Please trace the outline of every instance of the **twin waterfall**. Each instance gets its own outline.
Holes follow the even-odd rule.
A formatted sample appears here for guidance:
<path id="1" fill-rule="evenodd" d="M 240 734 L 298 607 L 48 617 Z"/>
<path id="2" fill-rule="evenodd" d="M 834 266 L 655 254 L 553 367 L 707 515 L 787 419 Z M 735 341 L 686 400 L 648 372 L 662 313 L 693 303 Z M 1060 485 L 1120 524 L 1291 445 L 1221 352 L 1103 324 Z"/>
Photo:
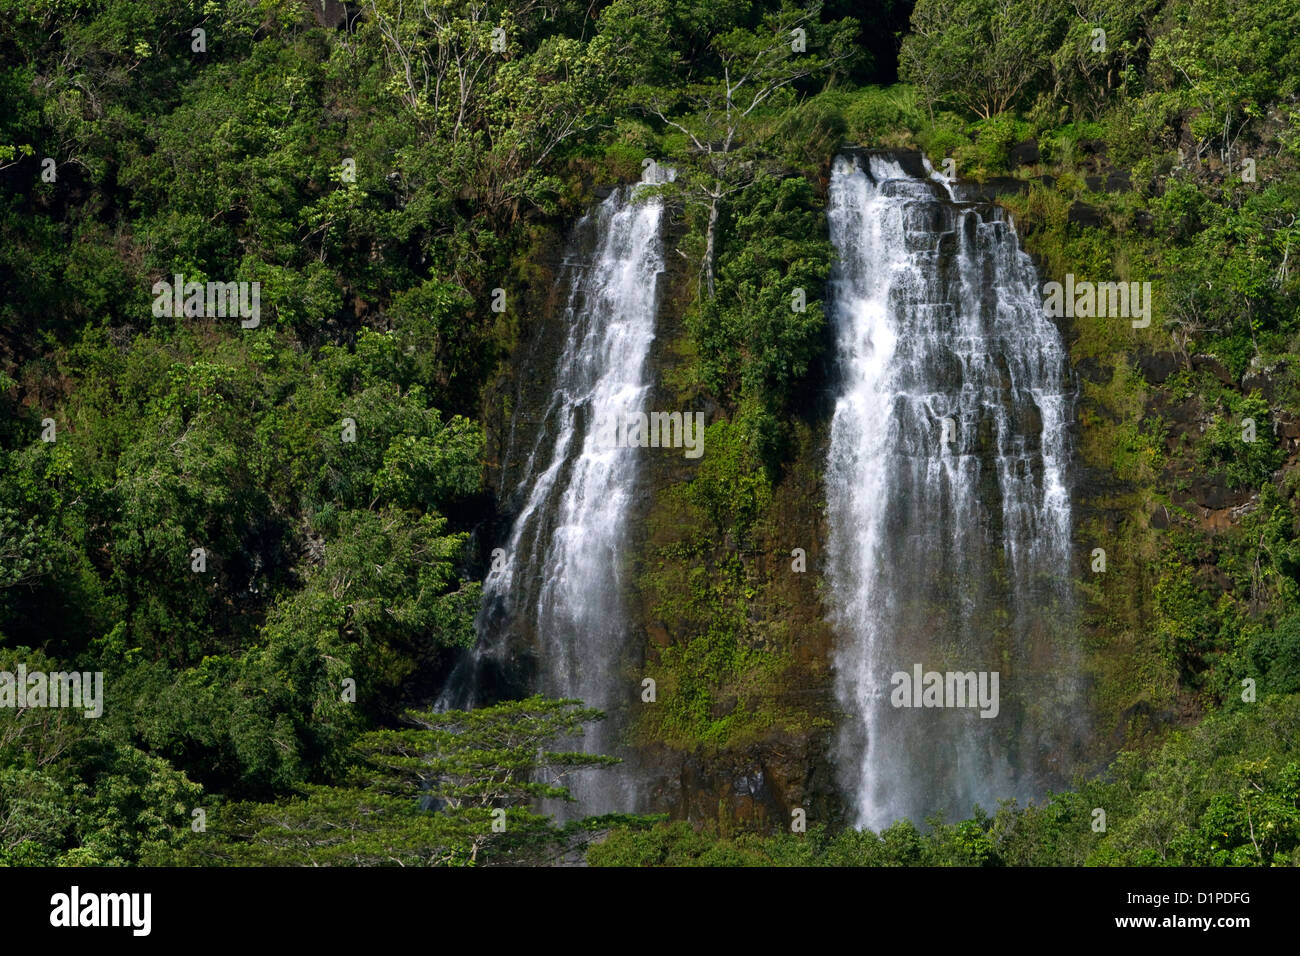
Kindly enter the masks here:
<path id="1" fill-rule="evenodd" d="M 1078 693 L 1070 632 L 1071 514 L 1066 478 L 1067 428 L 1071 412 L 1064 350 L 1058 331 L 1044 316 L 1034 268 L 999 206 L 958 202 L 941 182 L 908 175 L 895 161 L 872 155 L 837 158 L 830 187 L 829 226 L 839 256 L 829 298 L 837 345 L 838 387 L 825 480 L 829 525 L 827 574 L 837 638 L 836 687 L 844 716 L 836 761 L 857 825 L 879 829 L 904 816 L 919 824 L 934 812 L 965 819 L 977 803 L 992 812 L 999 798 L 1038 797 L 1069 761 Z M 933 672 L 945 677 L 943 691 L 924 702 L 915 677 Z M 998 698 L 984 708 L 973 697 Z"/>
<path id="2" fill-rule="evenodd" d="M 827 297 L 836 345 L 836 396 L 824 482 L 828 516 L 827 603 L 837 637 L 836 689 L 843 714 L 835 756 L 852 823 L 879 829 L 900 818 L 966 817 L 976 803 L 995 810 L 999 798 L 1039 798 L 1071 763 L 1080 712 L 1072 629 L 1068 429 L 1072 413 L 1065 352 L 1057 329 L 1045 318 L 1034 270 L 1004 213 L 994 205 L 961 201 L 939 180 L 905 172 L 896 159 L 855 153 L 836 159 L 830 188 L 829 231 L 839 256 Z M 664 263 L 660 200 L 638 202 L 624 186 L 577 224 L 566 262 L 563 344 L 524 374 L 545 383 L 531 420 L 515 414 L 502 510 L 513 517 L 500 561 L 486 578 L 476 654 L 454 674 L 442 705 L 471 705 L 485 664 L 531 653 L 529 690 L 583 700 L 616 718 L 583 745 L 591 752 L 620 753 L 616 729 L 640 695 L 636 675 L 626 673 L 629 628 L 621 576 L 643 453 L 602 443 L 596 426 L 601 415 L 645 408 L 651 385 L 647 371 Z M 581 775 L 572 785 L 582 814 L 645 809 L 646 798 L 626 765 Z M 932 671 L 969 691 L 969 702 L 953 707 L 952 694 L 924 695 L 914 679 Z"/>

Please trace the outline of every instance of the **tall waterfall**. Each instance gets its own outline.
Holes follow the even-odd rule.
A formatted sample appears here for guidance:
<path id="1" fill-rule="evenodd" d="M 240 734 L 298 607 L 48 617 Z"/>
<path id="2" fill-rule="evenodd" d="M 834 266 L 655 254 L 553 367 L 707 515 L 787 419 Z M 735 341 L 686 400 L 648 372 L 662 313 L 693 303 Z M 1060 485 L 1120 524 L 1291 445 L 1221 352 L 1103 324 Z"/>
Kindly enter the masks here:
<path id="1" fill-rule="evenodd" d="M 836 759 L 858 825 L 879 829 L 904 816 L 918 823 L 937 811 L 954 820 L 969 816 L 975 803 L 992 812 L 999 798 L 1031 799 L 1063 780 L 1077 749 L 1081 707 L 1071 623 L 1071 515 L 1067 473 L 1072 396 L 1061 335 L 1045 316 L 1034 267 L 1019 247 L 1012 223 L 997 205 L 957 201 L 950 189 L 900 165 L 902 157 L 861 154 L 836 158 L 830 188 L 829 231 L 839 257 L 829 293 L 837 347 L 838 386 L 826 476 L 832 621 L 837 633 L 836 691 L 845 714 Z M 951 706 L 982 685 L 992 697 L 996 672 L 997 707 Z M 943 689 L 923 700 L 917 674 L 941 674 Z"/>
<path id="2" fill-rule="evenodd" d="M 617 710 L 640 691 L 623 677 L 626 624 L 622 606 L 622 566 L 639 463 L 637 448 L 613 448 L 597 425 L 600 418 L 643 409 L 650 389 L 645 363 L 655 334 L 658 279 L 664 268 L 660 229 L 662 204 L 657 198 L 634 202 L 634 186 L 616 190 L 575 226 L 560 284 L 568 296 L 563 312 L 564 338 L 553 369 L 534 370 L 549 389 L 540 416 L 517 413 L 511 445 L 526 442 L 511 473 L 507 509 L 518 509 L 503 552 L 485 580 L 476 657 L 481 671 L 484 657 L 500 660 L 526 645 L 537 665 L 532 688 L 548 696 L 578 698 L 617 717 Z M 626 774 L 618 767 L 581 773 L 567 781 L 584 813 L 634 810 L 635 795 Z M 587 735 L 584 750 L 609 754 L 618 748 L 608 720 Z M 453 676 L 452 687 L 467 681 L 462 672 Z"/>

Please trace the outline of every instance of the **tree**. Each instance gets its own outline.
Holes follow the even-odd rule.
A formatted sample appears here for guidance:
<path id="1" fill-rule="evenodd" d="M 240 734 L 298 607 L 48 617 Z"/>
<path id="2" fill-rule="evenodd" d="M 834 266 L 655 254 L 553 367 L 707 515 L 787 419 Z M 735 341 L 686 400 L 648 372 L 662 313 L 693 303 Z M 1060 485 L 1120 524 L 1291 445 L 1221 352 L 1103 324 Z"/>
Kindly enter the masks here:
<path id="1" fill-rule="evenodd" d="M 932 112 L 935 104 L 944 102 L 988 119 L 1017 103 L 1046 71 L 1059 34 L 1062 6 L 1053 0 L 918 0 L 912 19 L 913 33 L 904 40 L 900 53 L 900 76 L 922 89 Z"/>
<path id="2" fill-rule="evenodd" d="M 581 736 L 585 725 L 603 718 L 601 711 L 582 707 L 580 701 L 530 698 L 472 711 L 407 712 L 407 729 L 368 732 L 357 739 L 354 752 L 359 762 L 347 787 L 304 787 L 304 798 L 273 804 L 236 804 L 222 809 L 210 823 L 211 834 L 195 838 L 178 855 L 153 862 L 297 865 L 473 865 L 494 858 L 531 859 L 562 836 L 548 818 L 529 809 L 536 799 L 570 799 L 563 780 L 574 771 L 617 764 L 615 757 L 552 749 L 560 740 Z"/>
<path id="3" fill-rule="evenodd" d="M 545 161 L 564 144 L 609 123 L 610 98 L 630 61 L 630 48 L 603 28 L 588 40 L 546 33 L 551 4 L 530 0 L 508 5 L 497 14 L 484 5 L 456 0 L 366 0 L 364 34 L 377 34 L 388 81 L 385 92 L 398 97 L 414 122 L 419 140 L 416 151 L 425 159 L 417 176 L 429 175 L 442 193 L 472 192 L 491 213 L 508 213 L 508 223 L 514 223 L 522 200 L 545 207 L 559 185 L 546 174 Z"/>
<path id="4" fill-rule="evenodd" d="M 744 395 L 757 400 L 769 414 L 784 415 L 789 399 L 821 350 L 824 321 L 821 298 L 830 267 L 833 249 L 825 236 L 825 215 L 816 205 L 812 185 L 803 176 L 764 179 L 749 191 L 744 209 L 736 208 L 723 217 L 722 258 L 716 281 L 721 294 L 703 303 L 687 320 L 700 348 L 705 385 L 724 403 L 734 407 Z M 801 291 L 806 302 L 797 309 L 792 308 L 792 296 Z"/>
<path id="5" fill-rule="evenodd" d="M 1074 0 L 1064 39 L 1052 57 L 1052 97 L 1069 105 L 1076 119 L 1099 116 L 1116 93 L 1123 93 L 1128 80 L 1136 75 L 1136 67 L 1144 63 L 1149 49 L 1147 38 L 1153 14 L 1160 4 L 1151 0 Z"/>
<path id="6" fill-rule="evenodd" d="M 759 121 L 762 109 L 788 99 L 797 82 L 849 66 L 850 46 L 856 24 L 849 18 L 826 26 L 817 23 L 822 4 L 819 0 L 800 9 L 785 5 L 778 11 L 765 14 L 761 28 L 754 31 L 738 28 L 714 37 L 711 46 L 719 64 L 714 76 L 685 87 L 681 100 L 689 110 L 675 111 L 664 91 L 647 90 L 645 111 L 684 136 L 686 149 L 679 156 L 687 165 L 684 182 L 688 197 L 708 211 L 701 271 L 710 299 L 715 294 L 715 261 L 719 215 L 723 204 L 754 182 L 763 140 Z"/>
<path id="7" fill-rule="evenodd" d="M 1264 0 L 1248 3 L 1237 0 L 1193 0 L 1171 5 L 1163 20 L 1165 28 L 1151 48 L 1151 78 L 1172 92 L 1181 107 L 1193 112 L 1188 125 L 1194 137 L 1197 161 L 1217 142 L 1220 161 L 1230 162 L 1242 134 L 1253 121 L 1260 123 L 1269 112 L 1269 104 L 1275 100 L 1286 101 L 1295 96 L 1300 61 L 1293 38 L 1300 27 L 1300 9 L 1285 0 Z"/>

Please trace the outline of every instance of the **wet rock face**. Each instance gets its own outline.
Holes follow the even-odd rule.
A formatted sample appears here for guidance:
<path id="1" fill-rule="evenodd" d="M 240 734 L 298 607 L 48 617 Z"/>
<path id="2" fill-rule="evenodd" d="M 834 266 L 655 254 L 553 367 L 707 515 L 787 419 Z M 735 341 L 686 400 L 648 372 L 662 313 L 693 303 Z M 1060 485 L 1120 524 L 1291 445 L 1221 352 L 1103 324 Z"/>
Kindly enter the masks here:
<path id="1" fill-rule="evenodd" d="M 528 450 L 547 427 L 549 400 L 556 388 L 556 368 L 565 333 L 563 313 L 572 290 L 566 264 L 576 256 L 591 256 L 596 239 L 590 222 L 580 221 L 564 232 L 557 230 L 548 236 L 532 257 L 537 281 L 521 290 L 519 309 L 528 319 L 521 327 L 521 338 L 510 361 L 483 394 L 483 419 L 486 442 L 486 485 L 496 506 L 473 534 L 478 566 L 483 574 L 491 566 L 491 551 L 508 540 L 522 503 L 516 491 L 524 479 Z M 504 620 L 492 622 L 482 618 L 501 614 L 503 609 L 487 607 L 480 610 L 480 648 L 488 653 L 458 652 L 444 666 L 436 697 L 441 705 L 460 708 L 483 706 L 527 696 L 537 685 L 539 666 L 534 642 L 508 627 Z M 493 647 L 483 647 L 484 628 L 492 631 Z"/>
<path id="2" fill-rule="evenodd" d="M 636 790 L 636 804 L 620 808 L 669 813 L 674 818 L 768 831 L 789 826 L 790 808 L 801 807 L 816 821 L 834 820 L 842 801 L 836 790 L 827 727 L 809 720 L 806 734 L 779 731 L 736 750 L 680 749 L 627 739 L 621 767 Z M 542 263 L 550 279 L 525 306 L 532 318 L 499 393 L 511 399 L 501 402 L 490 440 L 493 482 L 499 490 L 500 514 L 493 529 L 481 532 L 485 549 L 506 539 L 527 504 L 525 493 L 533 448 L 559 430 L 552 399 L 563 384 L 556 377 L 572 311 L 583 309 L 581 286 L 574 288 L 575 267 L 591 261 L 599 246 L 598 232 L 591 221 L 579 223 L 549 246 Z M 694 294 L 696 276 L 683 257 L 672 253 L 686 230 L 680 216 L 668 211 L 663 222 L 664 270 L 658 280 L 654 340 L 645 361 L 648 408 L 678 408 L 682 397 L 666 383 L 675 380 L 685 358 L 672 347 L 684 334 L 683 317 Z M 532 693 L 544 685 L 553 663 L 541 649 L 543 637 L 528 617 L 488 607 L 484 618 L 502 640 L 497 652 L 477 656 L 473 681 L 480 703 Z M 817 624 L 823 616 L 814 587 L 788 583 L 793 575 L 772 573 L 760 556 L 754 558 L 759 574 L 774 582 L 793 619 L 814 623 L 801 635 L 783 688 L 818 715 L 831 712 L 827 659 L 830 648 Z M 619 739 L 633 722 L 640 703 L 638 680 L 647 656 L 691 635 L 674 634 L 637 593 L 635 573 L 623 575 L 627 639 L 611 669 L 630 681 L 624 713 L 612 707 L 610 723 Z M 627 568 L 634 568 L 648 547 L 646 518 L 654 501 L 693 479 L 699 464 L 680 455 L 644 455 L 628 514 Z M 808 578 L 818 574 L 822 548 L 815 500 L 819 494 L 810 468 L 775 491 L 772 520 L 784 527 L 796 528 L 808 551 Z M 707 424 L 721 413 L 715 403 L 702 397 L 689 410 L 703 412 Z M 710 559 L 721 564 L 726 544 Z M 791 472 L 804 467 L 791 461 Z"/>
<path id="3" fill-rule="evenodd" d="M 879 157 L 889 162 L 896 163 L 907 176 L 920 180 L 926 180 L 928 175 L 923 154 L 919 150 L 897 149 L 872 149 L 857 147 L 850 147 L 842 150 L 841 155 L 862 164 L 864 168 L 869 165 L 872 157 Z"/>
<path id="4" fill-rule="evenodd" d="M 623 675 L 633 628 L 625 611 L 619 574 L 630 534 L 646 507 L 639 476 L 639 447 L 609 447 L 604 423 L 625 412 L 642 413 L 647 385 L 643 364 L 655 337 L 658 277 L 662 270 L 661 201 L 640 202 L 629 186 L 611 192 L 574 226 L 558 251 L 540 257 L 551 281 L 524 297 L 523 307 L 533 320 L 506 382 L 491 436 L 492 478 L 498 490 L 499 518 L 481 538 L 485 548 L 500 549 L 489 563 L 477 623 L 478 642 L 452 672 L 439 705 L 459 708 L 485 705 L 500 697 L 539 693 L 558 698 L 575 698 L 606 712 L 608 719 L 588 729 L 581 744 L 590 752 L 621 754 L 619 736 L 632 695 Z M 575 774 L 569 785 L 583 813 L 636 812 L 640 807 L 630 760 L 613 771 Z"/>
<path id="5" fill-rule="evenodd" d="M 808 447 L 793 451 L 774 490 L 764 524 L 771 529 L 742 560 L 758 584 L 759 595 L 747 611 L 751 620 L 763 623 L 759 633 L 789 631 L 791 664 L 779 681 L 789 709 L 806 713 L 805 732 L 772 727 L 769 733 L 738 747 L 671 747 L 651 741 L 636 743 L 649 812 L 659 812 L 700 825 L 721 826 L 727 833 L 745 829 L 769 832 L 790 827 L 790 808 L 806 808 L 810 822 L 834 820 L 844 802 L 837 790 L 829 752 L 834 705 L 829 676 L 830 641 L 815 583 L 824 559 L 824 519 L 820 506 L 820 457 L 814 437 Z M 670 383 L 679 381 L 690 356 L 675 347 L 685 335 L 684 317 L 695 293 L 696 274 L 685 258 L 672 252 L 684 237 L 685 223 L 670 210 L 665 223 L 666 270 L 662 278 L 656 340 L 647 361 L 652 404 L 659 408 L 675 407 L 685 401 L 711 424 L 723 411 L 706 396 L 685 399 Z M 655 614 L 647 596 L 638 592 L 634 573 L 628 599 L 632 625 L 642 636 L 627 665 L 634 671 L 667 646 L 690 639 L 691 634 L 677 633 Z M 647 502 L 668 500 L 698 473 L 699 463 L 677 455 L 647 455 L 643 483 Z M 658 559 L 648 525 L 634 527 L 631 566 Z M 716 567 L 730 559 L 735 544 L 719 539 L 710 553 L 686 560 Z M 807 572 L 790 574 L 790 541 L 807 549 Z M 717 700 L 714 714 L 719 717 L 730 704 Z"/>
<path id="6" fill-rule="evenodd" d="M 648 769 L 644 783 L 649 809 L 696 822 L 722 821 L 731 828 L 788 829 L 793 808 L 806 809 L 808 823 L 845 821 L 849 799 L 836 775 L 833 731 L 812 720 L 805 732 L 775 731 L 767 738 L 730 751 L 676 750 L 653 744 L 641 747 L 637 762 Z M 518 480 L 530 438 L 548 427 L 543 411 L 556 386 L 552 370 L 563 338 L 564 283 L 560 279 L 572 247 L 592 252 L 594 236 L 554 243 L 542 264 L 554 277 L 549 292 L 538 291 L 528 307 L 538 321 L 527 326 L 508 386 L 512 413 L 499 418 L 490 443 L 495 484 L 504 491 L 498 541 L 517 512 L 507 490 Z M 682 313 L 693 292 L 694 276 L 673 250 L 681 237 L 670 224 L 663 236 L 668 253 L 657 322 L 657 336 L 647 363 L 656 407 L 671 407 L 679 398 L 662 384 L 676 362 L 667 346 L 680 337 Z M 932 198 L 909 209 L 909 252 L 923 252 L 917 234 L 954 231 L 936 250 L 937 260 L 952 262 L 961 241 L 969 243 L 980 235 L 973 222 L 955 219 L 940 185 L 924 180 L 916 184 L 917 194 Z M 827 639 L 811 633 L 797 647 L 798 664 L 789 677 L 791 691 L 808 695 L 810 714 L 836 711 L 830 666 L 833 648 Z M 1251 500 L 1211 478 L 1191 479 L 1176 500 L 1210 530 L 1236 524 Z M 507 659 L 486 664 L 478 679 L 488 697 L 515 696 L 536 686 L 540 664 L 531 637 L 520 636 Z M 1089 503 L 1123 491 L 1109 469 L 1076 467 L 1072 475 L 1079 520 L 1099 518 L 1114 529 L 1127 515 L 1093 510 Z M 628 667 L 634 671 L 647 653 L 681 639 L 630 596 Z M 633 502 L 644 512 L 657 496 L 691 477 L 692 465 L 679 456 L 652 456 Z M 1209 356 L 1184 357 L 1164 350 L 1136 358 L 1142 377 L 1157 387 L 1189 364 L 1228 383 L 1226 368 Z M 810 576 L 825 570 L 825 535 L 816 518 L 794 509 L 781 521 L 806 533 Z M 1207 420 L 1196 401 L 1159 404 L 1158 413 L 1171 423 L 1171 442 L 1183 433 L 1196 438 Z M 971 419 L 973 446 L 987 461 L 997 434 L 988 415 Z M 961 374 L 961 359 L 951 352 L 937 352 L 929 368 L 940 381 L 957 381 Z M 1100 384 L 1111 382 L 1115 369 L 1089 358 L 1073 368 L 1080 379 Z M 986 226 L 997 226 L 996 195 L 973 192 L 970 208 Z M 1241 388 L 1271 395 L 1274 379 L 1267 369 L 1251 369 L 1242 379 Z M 1041 411 L 1033 404 L 1012 416 L 1017 433 L 1033 433 L 1041 429 Z M 1300 445 L 1300 420 L 1277 419 L 1277 433 L 1292 456 Z M 826 612 L 816 601 L 791 593 L 790 602 L 804 621 L 819 621 Z M 920 153 L 889 153 L 909 175 L 927 176 Z M 1005 358 L 995 357 L 989 370 L 990 385 L 1005 391 L 1009 380 Z M 1016 479 L 1041 482 L 1042 469 L 1030 463 L 1009 473 Z M 1150 526 L 1163 529 L 1171 524 L 1169 511 L 1160 506 L 1150 513 Z M 998 485 L 985 480 L 977 489 L 986 506 L 1001 494 Z M 801 484 L 800 496 L 821 500 L 825 493 L 812 479 Z M 639 554 L 641 529 L 633 527 L 631 551 Z M 833 407 L 816 426 L 825 435 Z M 1092 213 L 1091 223 L 1101 224 L 1100 211 L 1078 205 Z M 718 410 L 701 402 L 710 422 Z M 984 233 L 990 243 L 1001 241 L 987 228 Z M 1026 453 L 1039 451 L 1027 442 Z"/>
<path id="7" fill-rule="evenodd" d="M 661 750 L 646 752 L 647 759 L 659 761 L 666 771 L 656 785 L 651 802 L 669 813 L 673 818 L 716 826 L 722 832 L 790 830 L 795 810 L 800 810 L 809 827 L 819 824 L 838 826 L 844 822 L 843 807 L 823 735 L 779 735 L 759 745 L 722 753 L 697 752 L 689 753 Z"/>

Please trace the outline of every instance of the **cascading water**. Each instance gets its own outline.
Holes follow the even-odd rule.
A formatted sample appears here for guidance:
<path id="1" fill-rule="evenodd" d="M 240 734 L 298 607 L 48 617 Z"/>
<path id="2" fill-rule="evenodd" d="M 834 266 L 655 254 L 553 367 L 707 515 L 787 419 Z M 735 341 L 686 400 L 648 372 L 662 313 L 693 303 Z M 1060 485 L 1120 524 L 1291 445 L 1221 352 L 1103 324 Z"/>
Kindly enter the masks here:
<path id="1" fill-rule="evenodd" d="M 1031 259 L 1019 249 L 1012 223 L 997 205 L 958 202 L 951 190 L 899 164 L 904 157 L 858 154 L 836 158 L 830 188 L 829 232 L 840 257 L 829 288 L 839 371 L 826 478 L 832 620 L 837 633 L 836 690 L 845 713 L 836 761 L 858 825 L 879 829 L 904 816 L 918 823 L 937 811 L 952 819 L 968 816 L 975 804 L 993 811 L 999 798 L 1032 799 L 1063 779 L 1077 753 L 1082 717 L 1071 621 L 1071 515 L 1066 476 L 1072 399 L 1061 336 L 1045 316 Z M 998 674 L 996 706 L 953 706 L 984 677 L 990 703 Z M 919 673 L 940 673 L 944 688 L 926 698 L 911 684 Z"/>
<path id="2" fill-rule="evenodd" d="M 658 199 L 634 200 L 635 187 L 620 187 L 576 225 L 561 279 L 569 294 L 563 315 L 567 335 L 557 360 L 549 400 L 508 500 L 518 508 L 501 561 L 495 562 L 485 581 L 483 605 L 478 619 L 479 645 L 469 673 L 481 673 L 485 657 L 500 660 L 522 645 L 532 647 L 537 667 L 533 689 L 548 696 L 574 698 L 609 712 L 616 726 L 619 706 L 633 693 L 619 694 L 627 628 L 621 601 L 621 569 L 639 465 L 637 448 L 611 448 L 597 422 L 600 418 L 642 409 L 650 388 L 645 364 L 655 333 L 658 279 L 664 268 L 660 230 L 662 205 Z M 618 767 L 583 772 L 566 781 L 583 813 L 635 810 L 635 794 L 627 774 Z M 463 668 L 452 679 L 442 704 L 460 706 L 476 702 Z M 588 734 L 583 746 L 588 752 L 613 753 L 618 745 L 607 721 Z"/>

